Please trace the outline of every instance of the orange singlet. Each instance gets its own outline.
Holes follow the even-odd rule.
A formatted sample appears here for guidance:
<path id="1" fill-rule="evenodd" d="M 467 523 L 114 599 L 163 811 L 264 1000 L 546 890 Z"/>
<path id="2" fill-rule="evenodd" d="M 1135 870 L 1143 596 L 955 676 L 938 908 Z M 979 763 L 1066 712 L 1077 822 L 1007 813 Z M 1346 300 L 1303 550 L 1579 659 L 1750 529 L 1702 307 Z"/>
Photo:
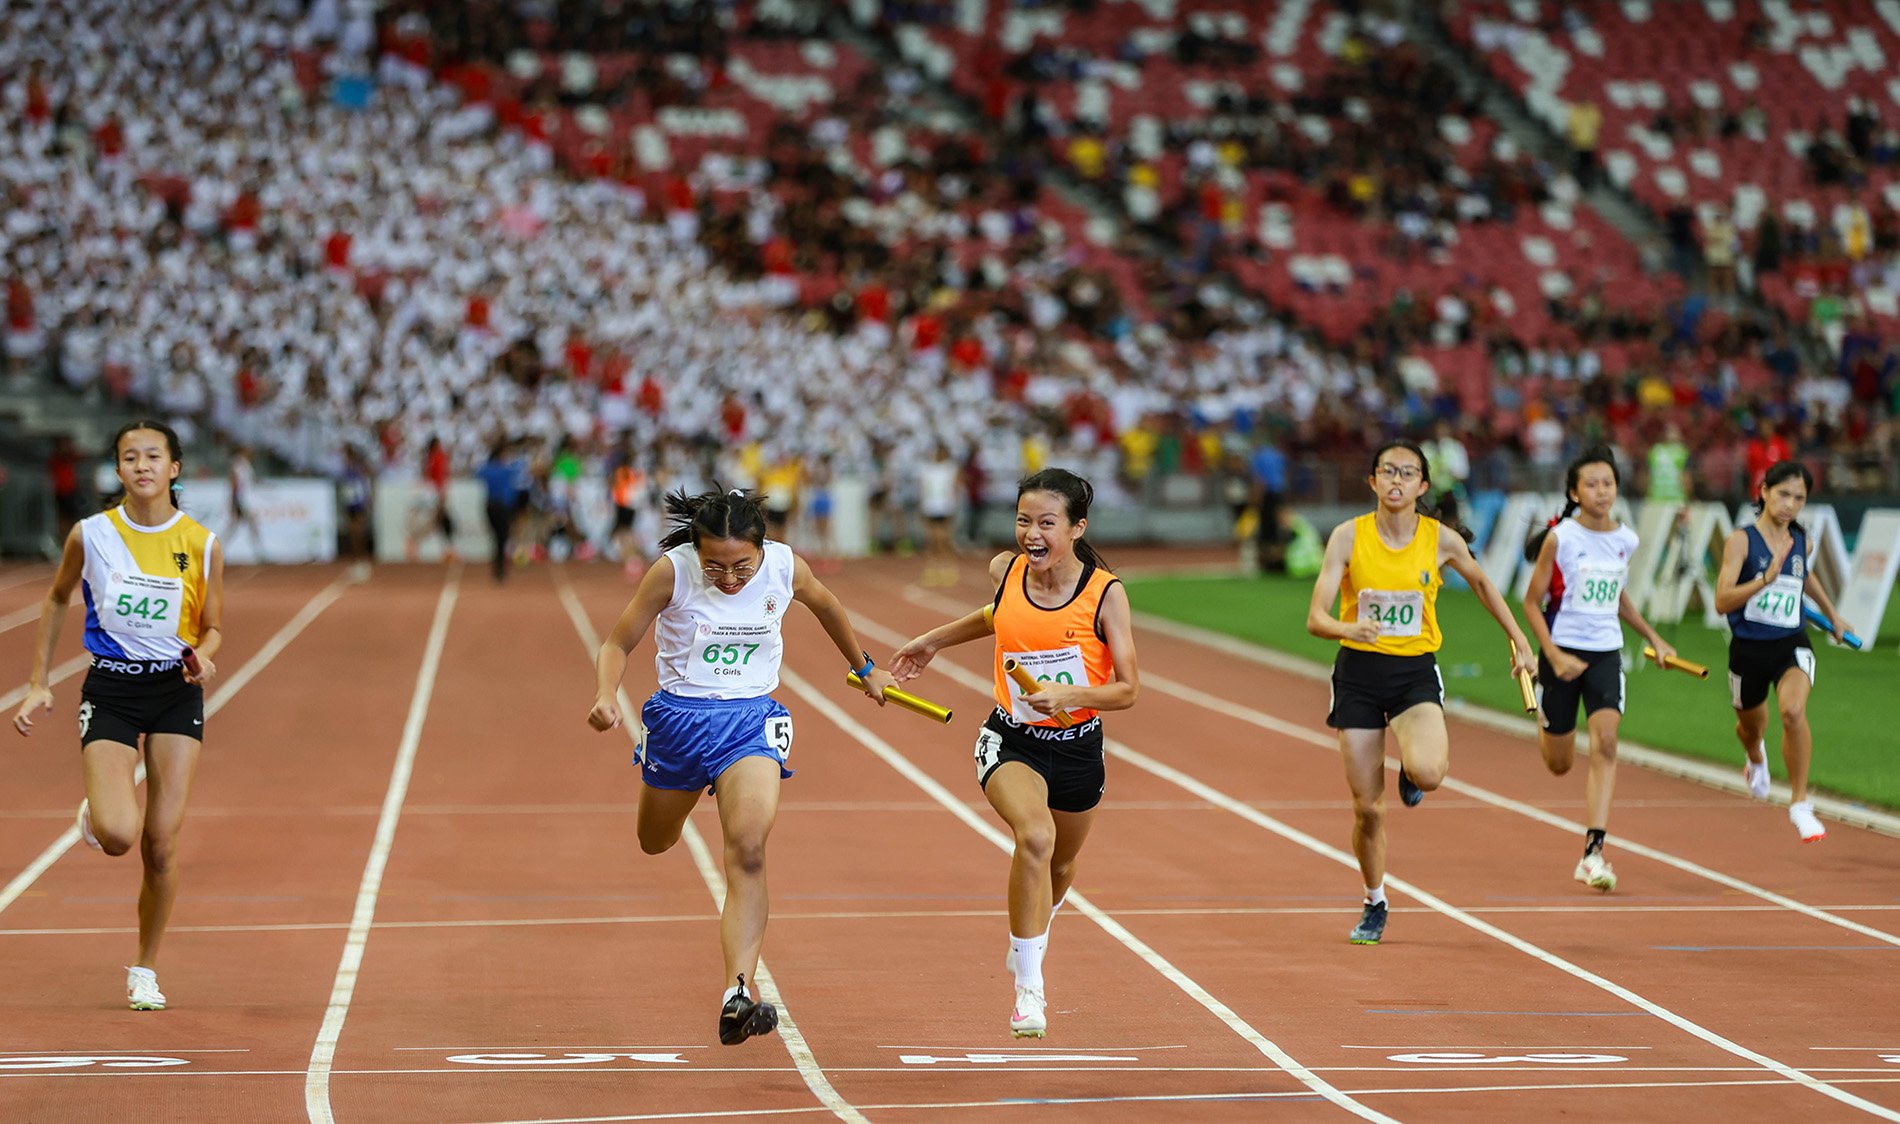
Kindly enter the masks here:
<path id="1" fill-rule="evenodd" d="M 1023 704 L 1021 691 L 1004 671 L 1005 660 L 1013 658 L 1039 680 L 1083 686 L 1100 686 L 1114 681 L 1114 661 L 1099 628 L 1100 609 L 1107 589 L 1120 579 L 1105 569 L 1086 566 L 1071 598 L 1059 608 L 1046 608 L 1031 601 L 1026 590 L 1028 559 L 1019 555 L 1011 562 L 995 598 L 993 620 L 996 642 L 994 669 L 994 695 L 998 708 L 1023 725 L 1054 727 L 1057 721 Z M 1076 709 L 1066 712 L 1078 726 L 1098 714 L 1092 709 Z"/>

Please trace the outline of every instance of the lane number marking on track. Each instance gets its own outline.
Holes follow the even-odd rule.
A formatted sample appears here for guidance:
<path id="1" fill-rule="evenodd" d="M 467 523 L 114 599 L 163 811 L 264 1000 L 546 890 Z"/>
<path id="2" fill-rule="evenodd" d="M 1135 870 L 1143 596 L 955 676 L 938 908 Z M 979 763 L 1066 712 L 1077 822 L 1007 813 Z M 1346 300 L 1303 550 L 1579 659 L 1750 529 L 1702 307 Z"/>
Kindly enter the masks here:
<path id="1" fill-rule="evenodd" d="M 1005 1064 L 1012 1062 L 1140 1062 L 1139 1057 L 1102 1055 L 1031 1053 L 1013 1054 L 970 1052 L 949 1057 L 929 1055 L 901 1054 L 899 1060 L 904 1065 L 932 1065 L 941 1063 L 990 1065 Z"/>
<path id="2" fill-rule="evenodd" d="M 1559 1053 L 1555 1052 L 1493 1055 L 1467 1052 L 1431 1052 L 1389 1055 L 1387 1060 L 1411 1064 L 1536 1064 L 1559 1065 L 1600 1065 L 1627 1062 L 1628 1058 L 1620 1055 L 1597 1053 Z"/>
<path id="3" fill-rule="evenodd" d="M 456 1064 L 499 1066 L 560 1066 L 589 1065 L 620 1061 L 629 1061 L 660 1064 L 688 1064 L 687 1059 L 675 1052 L 598 1052 L 553 1054 L 525 1053 L 474 1053 L 450 1055 L 444 1060 Z"/>
<path id="4" fill-rule="evenodd" d="M 112 1068 L 156 1068 L 189 1065 L 189 1059 L 159 1056 L 133 1055 L 67 1055 L 27 1056 L 0 1056 L 0 1071 L 15 1071 L 83 1068 L 93 1066 Z"/>

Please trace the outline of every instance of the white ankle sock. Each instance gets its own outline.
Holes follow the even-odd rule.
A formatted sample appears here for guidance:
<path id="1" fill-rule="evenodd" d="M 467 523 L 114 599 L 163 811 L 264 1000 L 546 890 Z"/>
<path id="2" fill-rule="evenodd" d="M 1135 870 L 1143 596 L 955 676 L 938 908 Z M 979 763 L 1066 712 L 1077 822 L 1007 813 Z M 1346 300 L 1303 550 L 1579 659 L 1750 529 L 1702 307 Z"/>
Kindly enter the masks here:
<path id="1" fill-rule="evenodd" d="M 1382 882 L 1378 887 L 1365 889 L 1365 899 L 1368 904 L 1386 904 L 1387 900 Z"/>
<path id="2" fill-rule="evenodd" d="M 1016 987 L 1042 987 L 1044 983 L 1042 965 L 1048 937 L 1046 931 L 1042 935 L 1031 937 L 1019 937 L 1013 934 L 1010 939 L 1011 949 L 1015 959 Z"/>
<path id="3" fill-rule="evenodd" d="M 742 993 L 742 989 L 738 986 L 727 988 L 722 997 L 722 1006 L 731 1000 L 734 996 Z"/>

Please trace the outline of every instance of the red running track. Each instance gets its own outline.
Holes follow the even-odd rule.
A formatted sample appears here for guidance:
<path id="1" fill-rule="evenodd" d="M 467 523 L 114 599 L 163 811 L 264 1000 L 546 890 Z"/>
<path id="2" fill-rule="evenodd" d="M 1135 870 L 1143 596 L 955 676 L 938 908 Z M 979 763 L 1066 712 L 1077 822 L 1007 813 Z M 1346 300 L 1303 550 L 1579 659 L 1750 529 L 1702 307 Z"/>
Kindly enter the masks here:
<path id="1" fill-rule="evenodd" d="M 585 729 L 593 645 L 631 591 L 608 567 L 523 570 L 499 588 L 479 572 L 386 567 L 358 586 L 323 568 L 233 572 L 227 647 L 181 857 L 186 878 L 161 966 L 170 1011 L 125 1011 L 119 967 L 132 950 L 137 865 L 69 846 L 78 785 L 73 677 L 59 687 L 61 714 L 30 741 L 12 740 L 0 806 L 0 1011 L 0 1119 L 59 1120 L 135 1111 L 145 1120 L 1035 1119 L 1039 1120 L 1691 1118 L 1900 1119 L 1900 840 L 1836 824 L 1824 844 L 1799 845 L 1780 810 L 1626 766 L 1610 840 L 1622 884 L 1606 897 L 1573 883 L 1582 776 L 1548 777 L 1526 738 L 1455 721 L 1452 784 L 1390 819 L 1393 914 L 1385 945 L 1349 946 L 1359 884 L 1345 851 L 1350 806 L 1323 721 L 1325 685 L 1166 631 L 1138 629 L 1145 687 L 1138 707 L 1112 716 L 1108 798 L 1051 941 L 1051 1035 L 1038 1045 L 1009 1038 L 1002 836 L 971 775 L 970 746 L 986 706 L 987 651 L 977 644 L 942 655 L 917 690 L 958 709 L 950 728 L 874 706 L 842 685 L 838 658 L 809 617 L 794 614 L 781 699 L 796 717 L 795 769 L 769 850 L 774 914 L 764 960 L 787 1018 L 781 1035 L 726 1049 L 716 1045 L 718 823 L 707 802 L 686 844 L 653 858 L 634 845 L 629 742 Z M 915 563 L 857 563 L 833 579 L 875 654 L 985 595 L 973 581 L 947 596 L 909 586 Z M 0 631 L 1 666 L 26 667 L 31 624 Z M 42 594 L 27 583 L 0 589 L 0 623 Z M 628 694 L 651 690 L 650 644 L 631 661 Z"/>

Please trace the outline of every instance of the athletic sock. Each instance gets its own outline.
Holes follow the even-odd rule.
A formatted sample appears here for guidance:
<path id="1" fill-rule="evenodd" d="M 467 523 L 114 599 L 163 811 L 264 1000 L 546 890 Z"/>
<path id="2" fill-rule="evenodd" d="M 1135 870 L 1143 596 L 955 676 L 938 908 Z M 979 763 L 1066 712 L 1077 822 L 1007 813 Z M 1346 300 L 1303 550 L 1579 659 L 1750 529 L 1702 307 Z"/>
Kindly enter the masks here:
<path id="1" fill-rule="evenodd" d="M 1382 881 L 1379 886 L 1365 889 L 1365 900 L 1367 904 L 1378 905 L 1386 904 L 1387 899 Z"/>
<path id="2" fill-rule="evenodd" d="M 1018 937 L 1012 933 L 1010 941 L 1015 963 L 1016 987 L 1042 987 L 1044 983 L 1042 965 L 1048 938 L 1046 930 L 1042 935 L 1031 937 Z"/>
<path id="3" fill-rule="evenodd" d="M 1589 828 L 1586 832 L 1585 856 L 1602 852 L 1606 839 L 1606 830 L 1598 828 Z"/>
<path id="4" fill-rule="evenodd" d="M 729 1001 L 735 996 L 743 994 L 743 989 L 737 986 L 727 988 L 722 997 L 722 1006 Z"/>

